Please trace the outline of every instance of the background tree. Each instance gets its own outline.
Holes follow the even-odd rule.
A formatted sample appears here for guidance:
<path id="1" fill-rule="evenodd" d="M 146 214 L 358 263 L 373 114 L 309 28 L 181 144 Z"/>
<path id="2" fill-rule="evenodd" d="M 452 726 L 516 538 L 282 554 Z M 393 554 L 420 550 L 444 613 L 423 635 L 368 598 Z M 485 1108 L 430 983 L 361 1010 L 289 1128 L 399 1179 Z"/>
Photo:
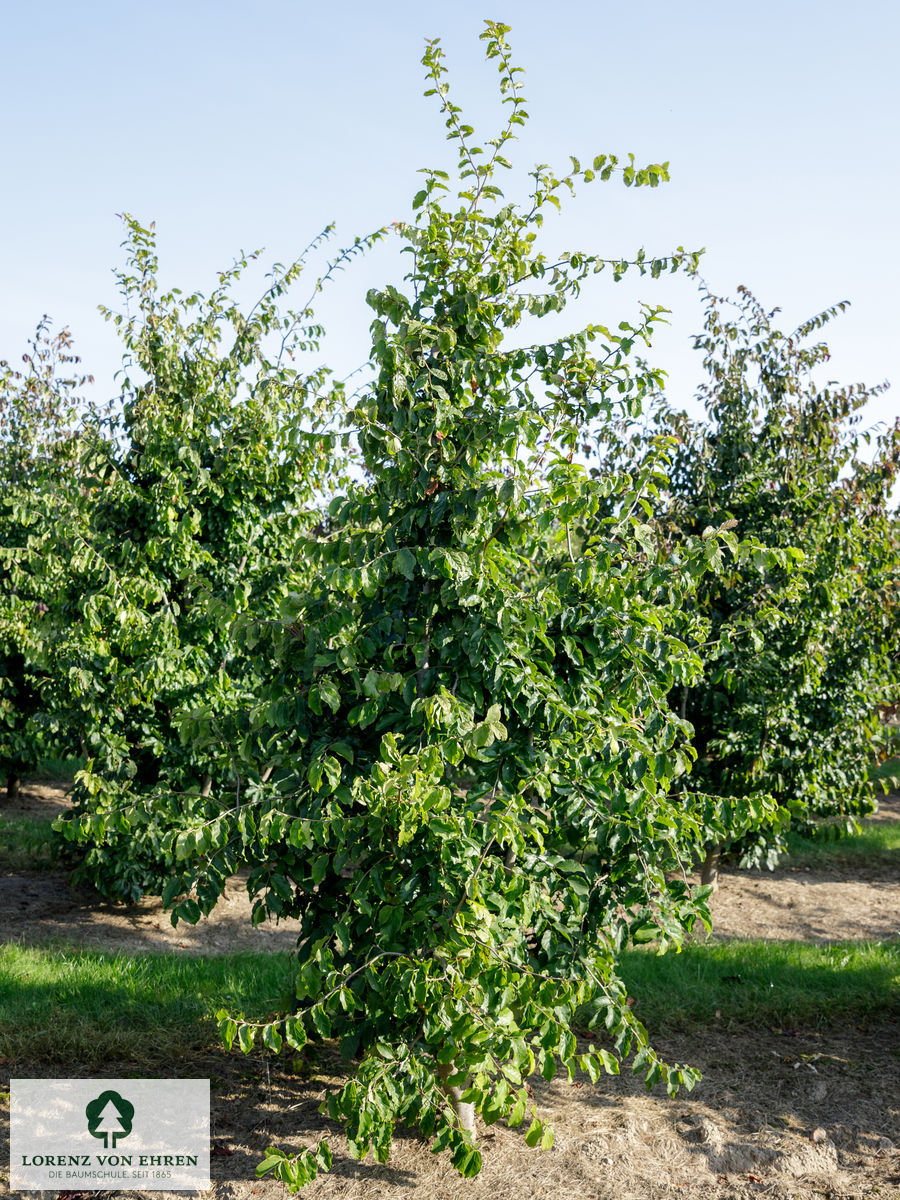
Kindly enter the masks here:
<path id="1" fill-rule="evenodd" d="M 329 413 L 341 389 L 323 368 L 304 373 L 293 360 L 319 345 L 311 302 L 330 274 L 379 234 L 351 246 L 312 287 L 310 301 L 298 311 L 283 310 L 281 298 L 302 274 L 304 258 L 273 270 L 263 296 L 246 312 L 232 294 L 249 264 L 246 256 L 222 273 L 211 296 L 159 291 L 155 233 L 126 216 L 127 266 L 117 275 L 125 313 L 107 313 L 123 340 L 125 355 L 120 404 L 82 449 L 84 487 L 60 491 L 64 518 L 46 533 L 43 562 L 67 564 L 66 578 L 50 605 L 56 626 L 47 701 L 79 735 L 87 766 L 76 778 L 75 813 L 91 832 L 80 843 L 78 876 L 116 899 L 137 899 L 145 889 L 159 890 L 171 871 L 170 837 L 192 819 L 210 792 L 235 794 L 234 751 L 226 742 L 200 746 L 181 740 L 178 723 L 182 713 L 198 705 L 218 714 L 247 703 L 260 681 L 253 654 L 238 654 L 228 638 L 228 616 L 259 601 L 284 571 L 300 529 L 318 519 L 313 498 L 336 478 Z M 137 843 L 126 825 L 100 817 L 154 795 Z M 65 821 L 61 831 L 70 838 L 75 825 Z"/>
<path id="2" fill-rule="evenodd" d="M 44 586 L 28 564 L 43 553 L 47 526 L 55 519 L 54 490 L 63 479 L 78 488 L 78 437 L 87 409 L 80 390 L 91 378 L 80 373 L 80 359 L 73 353 L 71 336 L 66 328 L 55 334 L 46 315 L 38 326 L 20 370 L 0 361 L 0 770 L 9 800 L 16 796 L 21 776 L 34 770 L 43 756 L 71 747 L 42 703 L 43 653 L 51 625 Z"/>
<path id="3" fill-rule="evenodd" d="M 875 807 L 870 769 L 879 735 L 879 707 L 897 702 L 897 556 L 889 503 L 900 456 L 900 422 L 876 436 L 860 428 L 861 410 L 878 388 L 816 384 L 815 374 L 828 359 L 828 345 L 808 338 L 847 306 L 839 303 L 785 335 L 746 288 L 732 304 L 707 292 L 705 332 L 696 339 L 709 378 L 699 394 L 706 408 L 706 419 L 693 420 L 661 397 L 652 412 L 652 432 L 676 437 L 670 483 L 655 505 L 655 522 L 664 545 L 671 553 L 703 530 L 731 520 L 742 538 L 789 554 L 794 563 L 778 565 L 757 548 L 728 570 L 704 578 L 694 601 L 710 627 L 704 679 L 673 696 L 694 729 L 698 764 L 681 786 L 723 797 L 768 794 L 789 812 L 793 826 L 807 833 L 825 818 L 831 831 L 848 827 Z M 725 842 L 738 844 L 745 864 L 774 863 L 784 847 L 784 821 L 744 838 L 736 829 Z M 644 460 L 647 427 L 620 448 L 625 463 Z M 713 878 L 719 845 L 712 838 L 705 878 Z"/>

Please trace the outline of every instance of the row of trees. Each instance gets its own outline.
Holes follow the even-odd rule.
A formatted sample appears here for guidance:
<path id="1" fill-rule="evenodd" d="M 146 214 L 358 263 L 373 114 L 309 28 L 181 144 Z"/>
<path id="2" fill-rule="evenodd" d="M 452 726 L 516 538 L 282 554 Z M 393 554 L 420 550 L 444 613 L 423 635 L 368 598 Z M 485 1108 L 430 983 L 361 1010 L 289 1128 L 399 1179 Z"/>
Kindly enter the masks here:
<path id="1" fill-rule="evenodd" d="M 292 265 L 275 268 L 262 299 L 247 312 L 233 296 L 247 259 L 223 272 L 211 296 L 159 293 L 154 233 L 127 217 L 121 313 L 108 313 L 124 340 L 121 398 L 103 412 L 84 401 L 68 339 L 42 326 L 22 373 L 5 366 L 0 393 L 0 656 L 0 755 L 10 786 L 49 747 L 83 756 L 74 814 L 58 826 L 81 877 L 116 899 L 161 892 L 177 922 L 212 910 L 230 874 L 247 866 L 255 919 L 290 916 L 302 921 L 291 1011 L 262 1025 L 222 1013 L 223 1038 L 245 1049 L 335 1038 L 354 1070 L 327 1110 L 347 1123 L 353 1153 L 386 1158 L 396 1121 L 417 1124 L 465 1175 L 480 1169 L 473 1120 L 529 1122 L 528 1145 L 551 1143 L 524 1085 L 530 1071 L 616 1071 L 625 1056 L 649 1084 L 691 1085 L 691 1069 L 659 1060 L 628 1002 L 615 962 L 629 942 L 676 946 L 707 913 L 709 887 L 690 884 L 690 867 L 736 845 L 747 861 L 772 860 L 790 823 L 848 822 L 874 806 L 868 771 L 879 706 L 896 700 L 897 526 L 888 506 L 900 448 L 896 426 L 870 446 L 855 422 L 871 391 L 817 387 L 812 376 L 828 351 L 807 341 L 834 309 L 786 337 L 747 292 L 734 309 L 707 293 L 705 419 L 690 419 L 664 394 L 663 377 L 637 354 L 664 310 L 646 307 L 639 321 L 528 340 L 598 273 L 697 271 L 696 253 L 624 259 L 542 249 L 542 218 L 576 187 L 620 177 L 627 186 L 658 186 L 668 169 L 606 154 L 561 173 L 537 166 L 524 204 L 507 202 L 500 187 L 508 147 L 527 114 L 503 26 L 489 22 L 483 35 L 509 119 L 482 147 L 450 97 L 439 42 L 429 43 L 423 62 L 458 156 L 456 175 L 428 169 L 408 222 L 394 227 L 412 264 L 402 284 L 371 292 L 371 375 L 352 397 L 325 369 L 302 370 L 321 337 L 312 304 L 336 268 L 386 234 L 381 229 L 337 256 L 296 310 L 286 306 L 320 240 Z M 331 1162 L 325 1142 L 292 1158 L 273 1150 L 263 1166 L 298 1187 Z M 581 1052 L 571 1028 L 579 1009 L 604 1033 Z"/>

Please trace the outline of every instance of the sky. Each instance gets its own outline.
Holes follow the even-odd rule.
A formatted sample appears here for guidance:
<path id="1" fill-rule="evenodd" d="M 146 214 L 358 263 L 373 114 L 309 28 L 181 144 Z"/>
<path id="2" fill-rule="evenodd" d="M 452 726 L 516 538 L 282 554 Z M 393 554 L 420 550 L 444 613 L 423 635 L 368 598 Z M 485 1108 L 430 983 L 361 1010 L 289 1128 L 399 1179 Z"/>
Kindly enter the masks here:
<path id="1" fill-rule="evenodd" d="M 565 168 L 569 154 L 634 153 L 639 163 L 669 161 L 672 181 L 659 189 L 630 190 L 612 183 L 583 189 L 547 231 L 551 244 L 619 256 L 706 247 L 701 270 L 710 289 L 723 296 L 746 284 L 767 307 L 780 306 L 785 329 L 841 299 L 853 306 L 824 331 L 832 351 L 826 379 L 895 384 L 865 414 L 873 424 L 900 413 L 900 344 L 893 310 L 900 257 L 897 227 L 900 6 L 893 0 L 759 0 L 755 3 L 643 0 L 640 5 L 506 0 L 505 11 L 486 1 L 306 4 L 295 0 L 155 0 L 153 5 L 45 0 L 38 6 L 1 0 L 5 66 L 0 81 L 0 139 L 5 169 L 0 201 L 0 357 L 16 361 L 42 313 L 67 326 L 102 395 L 113 395 L 121 351 L 96 306 L 117 304 L 113 268 L 122 264 L 120 212 L 157 225 L 162 283 L 208 292 L 239 250 L 263 249 L 261 263 L 287 262 L 327 224 L 336 222 L 334 249 L 383 224 L 408 218 L 423 166 L 450 166 L 452 154 L 434 98 L 424 100 L 424 39 L 441 38 L 455 100 L 484 140 L 501 122 L 494 65 L 485 63 L 479 36 L 486 16 L 509 24 L 514 59 L 524 70 L 530 120 L 513 151 L 509 198 L 525 197 L 526 170 L 537 161 Z M 669 373 L 669 398 L 689 407 L 703 372 L 690 338 L 703 324 L 697 287 L 682 276 L 619 283 L 601 275 L 580 300 L 571 325 L 634 319 L 641 301 L 670 308 L 669 326 L 654 338 L 651 360 Z M 399 279 L 403 264 L 394 238 L 348 269 L 323 300 L 323 359 L 345 374 L 367 358 L 366 289 Z"/>

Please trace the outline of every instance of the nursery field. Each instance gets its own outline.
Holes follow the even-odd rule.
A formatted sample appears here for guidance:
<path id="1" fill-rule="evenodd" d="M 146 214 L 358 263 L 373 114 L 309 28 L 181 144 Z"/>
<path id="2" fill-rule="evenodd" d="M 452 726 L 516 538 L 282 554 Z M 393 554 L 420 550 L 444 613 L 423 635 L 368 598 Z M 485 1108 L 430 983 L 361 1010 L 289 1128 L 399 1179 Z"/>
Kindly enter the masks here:
<path id="1" fill-rule="evenodd" d="M 329 224 L 285 263 L 239 253 L 205 291 L 167 284 L 156 225 L 126 212 L 113 306 L 100 306 L 122 352 L 113 392 L 94 392 L 70 331 L 42 317 L 24 353 L 0 359 L 0 1066 L 11 1076 L 208 1077 L 214 1086 L 214 1196 L 390 1197 L 571 1198 L 894 1196 L 899 1200 L 900 808 L 894 799 L 872 820 L 873 784 L 900 787 L 900 513 L 900 423 L 871 427 L 866 408 L 888 385 L 822 380 L 831 353 L 820 332 L 849 305 L 833 299 L 791 329 L 744 284 L 731 299 L 709 288 L 699 246 L 631 248 L 570 244 L 555 215 L 589 188 L 655 189 L 669 180 L 669 161 L 644 163 L 619 149 L 526 170 L 515 164 L 529 107 L 505 24 L 486 20 L 479 39 L 503 115 L 463 118 L 439 37 L 426 41 L 421 61 L 444 166 L 420 169 L 406 214 L 337 244 Z M 702 310 L 694 410 L 650 353 L 667 313 L 653 282 L 676 273 L 695 281 Z M 381 285 L 367 288 L 368 354 L 350 373 L 329 357 L 325 292 L 377 250 Z M 593 291 L 627 276 L 649 292 L 620 311 Z"/>
<path id="2" fill-rule="evenodd" d="M 63 1075 L 210 1077 L 213 1097 L 212 1195 L 220 1199 L 284 1196 L 284 1184 L 255 1177 L 255 1166 L 271 1143 L 292 1151 L 328 1132 L 335 1154 L 334 1168 L 307 1188 L 309 1197 L 389 1198 L 571 1197 L 575 1200 L 646 1200 L 669 1195 L 717 1198 L 900 1197 L 900 797 L 889 797 L 856 838 L 820 845 L 792 838 L 791 855 L 777 872 L 723 870 L 713 906 L 715 937 L 663 958 L 640 948 L 625 953 L 622 969 L 636 1013 L 648 1025 L 664 1058 L 700 1067 L 704 1077 L 694 1090 L 671 1099 L 627 1073 L 598 1081 L 532 1078 L 528 1087 L 557 1136 L 549 1152 L 526 1149 L 523 1130 L 508 1130 L 503 1123 L 478 1129 L 485 1163 L 479 1177 L 466 1181 L 414 1131 L 399 1129 L 389 1164 L 357 1163 L 347 1155 L 341 1129 L 319 1115 L 318 1105 L 343 1079 L 335 1051 L 226 1053 L 218 1044 L 213 1015 L 222 1005 L 260 1017 L 277 1007 L 290 973 L 291 922 L 253 931 L 240 881 L 233 880 L 219 911 L 197 925 L 172 927 L 157 901 L 112 906 L 69 887 L 65 875 L 41 856 L 41 826 L 67 806 L 64 784 L 47 779 L 28 784 L 0 820 L 0 1046 L 2 1078 Z"/>
<path id="3" fill-rule="evenodd" d="M 709 288 L 700 246 L 607 247 L 571 245 L 555 215 L 589 188 L 655 189 L 669 181 L 669 161 L 644 163 L 619 149 L 526 170 L 514 163 L 530 107 L 505 24 L 486 20 L 479 39 L 503 115 L 463 118 L 439 37 L 427 39 L 421 61 L 444 166 L 419 169 L 408 210 L 338 244 L 329 224 L 285 263 L 240 252 L 206 290 L 168 285 L 156 225 L 126 212 L 113 306 L 100 306 L 122 352 L 113 392 L 94 392 L 70 331 L 42 317 L 24 353 L 0 360 L 0 1068 L 10 1076 L 209 1077 L 213 1096 L 213 1191 L 216 1200 L 275 1199 L 291 1187 L 315 1198 L 557 1198 L 900 1197 L 900 796 L 871 816 L 874 785 L 900 788 L 900 423 L 870 426 L 866 408 L 888 385 L 822 379 L 831 353 L 820 332 L 849 306 L 833 299 L 791 329 L 744 284 L 729 298 Z M 676 273 L 696 282 L 702 313 L 693 409 L 649 351 L 667 316 L 653 282 Z M 360 258 L 377 252 L 380 286 L 367 287 L 368 353 L 350 373 L 330 358 L 325 295 Z M 611 316 L 595 289 L 628 276 L 649 293 Z"/>

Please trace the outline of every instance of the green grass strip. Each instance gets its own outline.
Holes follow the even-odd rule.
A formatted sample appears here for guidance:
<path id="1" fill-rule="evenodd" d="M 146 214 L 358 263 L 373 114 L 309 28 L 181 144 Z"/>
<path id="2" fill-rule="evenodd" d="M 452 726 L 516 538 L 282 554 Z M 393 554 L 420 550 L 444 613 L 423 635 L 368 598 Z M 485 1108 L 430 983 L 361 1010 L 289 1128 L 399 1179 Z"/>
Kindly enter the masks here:
<path id="1" fill-rule="evenodd" d="M 4 871 L 22 871 L 54 866 L 56 862 L 57 836 L 50 830 L 50 820 L 25 816 L 10 818 L 0 815 L 0 868 Z"/>
<path id="2" fill-rule="evenodd" d="M 290 959 L 286 953 L 270 954 L 248 953 L 207 957 L 161 954 L 113 954 L 75 949 L 0 945 L 0 1057 L 46 1059 L 78 1063 L 86 1067 L 112 1059 L 169 1060 L 217 1044 L 214 1012 L 223 1007 L 255 1019 L 277 1009 L 290 984 Z"/>
<path id="3" fill-rule="evenodd" d="M 868 773 L 870 779 L 887 781 L 890 786 L 900 783 L 900 757 L 895 756 L 872 766 Z M 894 739 L 896 739 L 898 731 L 894 730 Z"/>
<path id="4" fill-rule="evenodd" d="M 707 1026 L 750 1026 L 782 1029 L 879 1022 L 900 1018 L 900 942 L 844 942 L 821 946 L 789 941 L 727 941 L 690 945 L 681 952 L 657 956 L 650 949 L 628 951 L 621 957 L 621 971 L 638 1016 L 650 1030 L 675 1029 L 693 1030 Z"/>
<path id="5" fill-rule="evenodd" d="M 886 869 L 900 870 L 900 820 L 864 823 L 859 833 L 836 838 L 823 836 L 810 838 L 787 834 L 788 854 L 779 862 L 779 867 L 803 867 L 825 870 L 841 867 L 864 867 L 867 875 Z"/>
<path id="6" fill-rule="evenodd" d="M 50 778 L 59 782 L 71 784 L 75 774 L 84 768 L 87 759 L 80 757 L 60 757 L 48 756 L 41 759 L 36 774 L 39 778 Z"/>
<path id="7" fill-rule="evenodd" d="M 289 985 L 289 955 L 250 953 L 205 957 L 164 954 L 125 955 L 51 947 L 32 948 L 12 944 L 0 947 L 0 1058 L 69 1062 L 89 1069 L 112 1060 L 139 1060 L 146 1069 L 217 1045 L 214 1015 L 221 1006 L 256 1019 L 276 1011 Z M 698 1030 L 704 1027 L 801 1028 L 885 1022 L 900 1017 L 900 942 L 845 943 L 817 946 L 791 942 L 713 942 L 689 946 L 682 953 L 657 956 L 649 950 L 632 950 L 622 956 L 621 969 L 638 1016 L 654 1034 L 670 1029 Z"/>

